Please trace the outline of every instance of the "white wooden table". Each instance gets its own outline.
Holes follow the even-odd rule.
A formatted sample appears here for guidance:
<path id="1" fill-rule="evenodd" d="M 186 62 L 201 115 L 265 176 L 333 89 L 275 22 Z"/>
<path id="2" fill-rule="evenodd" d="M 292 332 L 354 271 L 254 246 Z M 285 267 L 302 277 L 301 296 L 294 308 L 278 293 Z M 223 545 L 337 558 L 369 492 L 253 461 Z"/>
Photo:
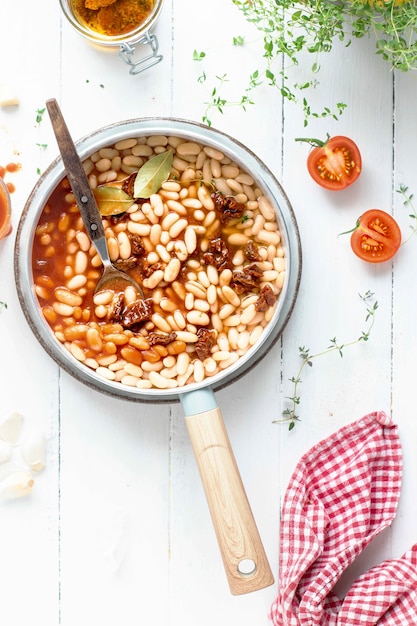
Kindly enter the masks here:
<path id="1" fill-rule="evenodd" d="M 22 438 L 44 431 L 48 440 L 47 467 L 36 476 L 32 495 L 0 505 L 0 621 L 8 626 L 36 623 L 46 626 L 137 625 L 208 626 L 212 624 L 267 625 L 269 608 L 277 592 L 279 520 L 280 504 L 294 466 L 302 454 L 319 440 L 369 412 L 383 409 L 398 423 L 404 451 L 404 481 L 398 514 L 390 530 L 384 531 L 354 565 L 351 577 L 384 559 L 399 556 L 416 541 L 417 424 L 415 413 L 415 378 L 417 287 L 413 272 L 417 264 L 417 236 L 401 248 L 392 264 L 368 265 L 352 255 L 348 238 L 336 235 L 352 227 L 362 211 L 375 207 L 394 213 L 406 237 L 412 223 L 396 189 L 401 182 L 416 192 L 417 120 L 415 113 L 417 86 L 415 75 L 395 75 L 374 53 L 374 42 L 366 40 L 333 52 L 320 76 L 321 85 L 312 96 L 319 103 L 334 98 L 349 104 L 340 121 L 317 120 L 308 127 L 308 135 L 324 138 L 326 133 L 348 135 L 361 147 L 364 169 L 358 182 L 346 191 L 333 194 L 320 189 L 310 178 L 305 167 L 308 147 L 293 140 L 306 134 L 299 107 L 285 103 L 271 87 L 261 86 L 255 94 L 255 103 L 244 112 L 238 107 L 226 107 L 223 115 L 212 113 L 212 124 L 246 144 L 270 167 L 287 192 L 298 220 L 303 250 L 303 274 L 296 307 L 281 340 L 250 374 L 220 392 L 218 397 L 241 474 L 276 582 L 266 589 L 241 596 L 230 595 L 206 503 L 179 405 L 138 405 L 102 395 L 75 381 L 52 361 L 33 336 L 20 309 L 13 276 L 14 238 L 22 208 L 39 175 L 59 152 L 47 116 L 37 125 L 36 113 L 50 96 L 58 99 L 76 140 L 106 124 L 143 115 L 173 116 L 201 121 L 217 73 L 230 76 L 230 100 L 247 84 L 247 73 L 260 65 L 260 42 L 239 49 L 230 45 L 233 35 L 260 38 L 228 1 L 166 0 L 155 29 L 164 61 L 135 78 L 114 54 L 92 46 L 72 30 L 61 14 L 58 0 L 25 1 L 3 0 L 0 5 L 1 82 L 11 85 L 20 99 L 19 107 L 0 109 L 0 163 L 20 162 L 21 171 L 6 178 L 17 187 L 12 196 L 14 234 L 0 242 L 0 300 L 8 305 L 0 312 L 0 413 L 3 418 L 16 410 L 25 416 Z M 364 307 L 357 295 L 372 290 L 379 304 L 370 340 L 347 348 L 342 359 L 335 353 L 318 358 L 302 377 L 299 412 L 302 421 L 291 431 L 275 423 L 293 392 L 290 380 L 300 367 L 299 345 L 320 353 L 334 336 L 342 343 L 355 339 L 366 328 Z M 207 51 L 203 64 L 193 61 L 193 50 Z M 204 84 L 197 82 L 203 68 L 208 78 Z"/>

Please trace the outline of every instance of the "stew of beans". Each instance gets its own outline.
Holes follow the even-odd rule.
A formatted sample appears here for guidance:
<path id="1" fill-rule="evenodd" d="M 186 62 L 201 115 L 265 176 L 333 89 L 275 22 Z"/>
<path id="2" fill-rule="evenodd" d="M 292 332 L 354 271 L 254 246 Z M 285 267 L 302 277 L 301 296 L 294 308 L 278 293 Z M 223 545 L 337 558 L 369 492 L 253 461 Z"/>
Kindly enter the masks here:
<path id="1" fill-rule="evenodd" d="M 107 290 L 94 295 L 94 289 L 101 272 L 101 262 L 87 235 L 67 179 L 62 181 L 48 199 L 37 226 L 33 249 L 33 274 L 36 294 L 44 316 L 56 337 L 78 361 L 109 380 L 142 389 L 181 387 L 193 382 L 200 382 L 235 363 L 257 342 L 272 317 L 285 280 L 286 260 L 275 212 L 269 200 L 257 186 L 251 175 L 217 149 L 175 136 L 156 135 L 123 140 L 100 150 L 83 162 L 91 187 L 118 186 L 130 193 L 136 173 L 148 159 L 167 150 L 174 151 L 170 176 L 150 198 L 133 198 L 121 214 L 102 217 L 112 261 L 133 276 L 143 287 L 144 299 L 138 300 L 136 292 L 128 287 L 121 295 Z"/>

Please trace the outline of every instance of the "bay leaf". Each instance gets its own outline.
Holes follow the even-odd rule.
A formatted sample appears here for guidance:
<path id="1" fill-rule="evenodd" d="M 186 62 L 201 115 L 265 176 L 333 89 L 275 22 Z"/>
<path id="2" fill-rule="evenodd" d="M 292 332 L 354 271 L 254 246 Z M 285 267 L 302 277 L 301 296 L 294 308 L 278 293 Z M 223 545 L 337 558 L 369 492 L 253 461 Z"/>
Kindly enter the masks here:
<path id="1" fill-rule="evenodd" d="M 163 182 L 166 181 L 170 174 L 173 158 L 173 152 L 168 150 L 153 157 L 146 162 L 139 170 L 135 179 L 134 186 L 134 198 L 148 198 L 153 194 L 158 192 Z"/>
<path id="2" fill-rule="evenodd" d="M 132 198 L 120 188 L 108 186 L 99 186 L 93 190 L 94 195 L 101 215 L 105 216 L 116 215 L 124 212 L 132 206 L 133 202 Z"/>

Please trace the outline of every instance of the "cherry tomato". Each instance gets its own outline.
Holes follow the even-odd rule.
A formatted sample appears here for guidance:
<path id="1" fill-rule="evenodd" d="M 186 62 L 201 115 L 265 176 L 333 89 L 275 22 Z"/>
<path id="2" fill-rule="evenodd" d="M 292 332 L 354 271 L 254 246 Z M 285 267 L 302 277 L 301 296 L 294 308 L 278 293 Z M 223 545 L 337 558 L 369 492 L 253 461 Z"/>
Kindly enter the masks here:
<path id="1" fill-rule="evenodd" d="M 351 236 L 351 246 L 353 251 L 359 258 L 372 263 L 377 263 L 386 261 L 392 258 L 398 250 L 401 244 L 401 232 L 399 226 L 392 216 L 385 212 L 377 209 L 372 209 L 367 211 L 359 218 L 357 226 Z"/>
<path id="2" fill-rule="evenodd" d="M 326 189 L 335 191 L 344 189 L 356 181 L 361 172 L 362 164 L 361 154 L 357 146 L 349 137 L 338 136 L 330 137 L 329 135 L 325 142 L 315 139 L 298 139 L 295 141 L 304 141 L 309 143 L 314 146 L 309 155 L 307 161 L 307 168 L 313 180 L 321 186 Z"/>

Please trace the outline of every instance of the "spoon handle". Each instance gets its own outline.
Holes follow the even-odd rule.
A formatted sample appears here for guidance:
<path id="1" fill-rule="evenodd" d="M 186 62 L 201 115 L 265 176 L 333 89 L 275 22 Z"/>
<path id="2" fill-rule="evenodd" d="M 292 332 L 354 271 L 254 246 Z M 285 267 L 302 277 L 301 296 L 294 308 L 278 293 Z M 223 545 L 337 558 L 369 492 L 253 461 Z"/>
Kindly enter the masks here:
<path id="1" fill-rule="evenodd" d="M 46 101 L 46 105 L 64 165 L 69 182 L 89 237 L 96 247 L 98 253 L 105 266 L 109 261 L 104 230 L 100 213 L 81 161 L 58 104 L 55 99 L 50 99 Z"/>

